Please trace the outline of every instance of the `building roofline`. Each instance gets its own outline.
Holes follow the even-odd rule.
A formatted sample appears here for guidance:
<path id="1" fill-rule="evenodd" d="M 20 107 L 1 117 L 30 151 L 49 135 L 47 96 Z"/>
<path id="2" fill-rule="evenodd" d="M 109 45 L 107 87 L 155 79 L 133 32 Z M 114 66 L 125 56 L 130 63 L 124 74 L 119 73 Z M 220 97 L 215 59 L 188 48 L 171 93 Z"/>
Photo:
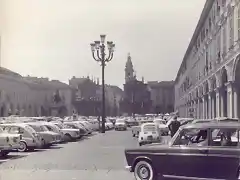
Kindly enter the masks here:
<path id="1" fill-rule="evenodd" d="M 191 51 L 193 46 L 197 39 L 202 29 L 203 24 L 204 24 L 207 17 L 211 8 L 212 8 L 212 6 L 215 0 L 206 0 L 206 2 L 204 6 L 203 10 L 201 14 L 195 30 L 192 37 L 187 49 L 187 50 L 184 56 L 181 64 L 176 77 L 175 80 L 175 82 L 177 82 L 183 65 L 186 61 Z"/>

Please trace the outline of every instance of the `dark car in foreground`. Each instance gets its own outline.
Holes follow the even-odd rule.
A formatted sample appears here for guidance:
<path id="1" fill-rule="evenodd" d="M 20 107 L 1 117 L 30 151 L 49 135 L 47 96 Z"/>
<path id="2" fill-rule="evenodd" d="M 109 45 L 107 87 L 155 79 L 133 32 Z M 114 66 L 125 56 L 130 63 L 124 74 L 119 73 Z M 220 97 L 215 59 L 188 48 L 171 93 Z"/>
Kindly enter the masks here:
<path id="1" fill-rule="evenodd" d="M 232 122 L 222 123 L 214 122 L 207 123 L 188 124 L 181 127 L 167 145 L 153 145 L 145 146 L 134 149 L 126 149 L 125 154 L 127 162 L 126 168 L 131 172 L 133 172 L 136 179 L 139 180 L 171 179 L 198 180 L 218 180 L 229 179 L 227 180 L 239 179 L 239 162 L 240 158 L 239 137 L 240 123 Z"/>

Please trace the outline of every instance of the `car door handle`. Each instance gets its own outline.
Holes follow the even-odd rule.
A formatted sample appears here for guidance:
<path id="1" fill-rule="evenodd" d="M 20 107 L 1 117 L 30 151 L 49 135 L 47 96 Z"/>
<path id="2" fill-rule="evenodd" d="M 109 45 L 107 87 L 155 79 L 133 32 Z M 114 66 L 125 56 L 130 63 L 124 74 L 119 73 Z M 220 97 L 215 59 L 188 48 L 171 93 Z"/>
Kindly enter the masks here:
<path id="1" fill-rule="evenodd" d="M 203 154 L 206 154 L 210 151 L 207 149 L 199 149 L 199 152 Z"/>

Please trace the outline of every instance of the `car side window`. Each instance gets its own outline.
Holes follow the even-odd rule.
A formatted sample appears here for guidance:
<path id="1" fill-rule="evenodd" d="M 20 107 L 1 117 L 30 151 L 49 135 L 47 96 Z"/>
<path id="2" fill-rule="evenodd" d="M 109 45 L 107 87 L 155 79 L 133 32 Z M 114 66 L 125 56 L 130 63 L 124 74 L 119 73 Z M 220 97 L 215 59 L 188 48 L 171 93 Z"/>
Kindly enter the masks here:
<path id="1" fill-rule="evenodd" d="M 46 126 L 49 131 L 53 131 L 53 130 L 50 126 Z"/>
<path id="2" fill-rule="evenodd" d="M 234 128 L 223 128 L 219 129 L 212 129 L 211 132 L 210 146 L 221 147 L 225 147 L 229 148 L 233 147 L 238 147 L 239 145 L 239 135 L 240 133 L 238 129 Z"/>
<path id="3" fill-rule="evenodd" d="M 13 134 L 23 134 L 24 133 L 24 129 L 20 127 L 11 127 L 10 131 L 9 132 Z"/>
<path id="4" fill-rule="evenodd" d="M 3 127 L 3 130 L 9 132 L 11 127 Z"/>
<path id="5" fill-rule="evenodd" d="M 182 130 L 175 140 L 173 144 L 173 146 L 180 146 L 178 145 L 185 146 L 207 146 L 208 144 L 208 130 L 206 129 L 186 129 Z"/>
<path id="6" fill-rule="evenodd" d="M 19 134 L 19 130 L 20 132 L 19 127 L 11 127 L 10 131 L 8 132 L 15 134 Z"/>

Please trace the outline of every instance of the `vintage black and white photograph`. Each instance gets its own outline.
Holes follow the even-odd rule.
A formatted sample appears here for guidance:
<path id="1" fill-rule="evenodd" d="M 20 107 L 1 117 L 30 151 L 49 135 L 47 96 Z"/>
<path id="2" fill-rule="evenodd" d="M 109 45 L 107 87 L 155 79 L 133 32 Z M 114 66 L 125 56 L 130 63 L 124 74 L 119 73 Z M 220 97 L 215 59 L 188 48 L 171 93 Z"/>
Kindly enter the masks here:
<path id="1" fill-rule="evenodd" d="M 240 0 L 0 0 L 0 180 L 240 180 Z"/>

